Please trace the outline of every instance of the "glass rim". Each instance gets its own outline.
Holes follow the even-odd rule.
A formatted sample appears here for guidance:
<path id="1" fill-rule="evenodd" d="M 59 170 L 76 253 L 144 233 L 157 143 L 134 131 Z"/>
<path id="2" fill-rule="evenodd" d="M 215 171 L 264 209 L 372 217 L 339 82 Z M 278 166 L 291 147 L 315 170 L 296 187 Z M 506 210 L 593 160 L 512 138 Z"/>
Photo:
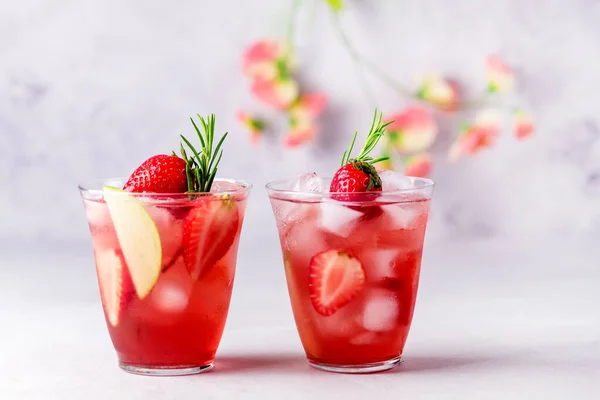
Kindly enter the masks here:
<path id="1" fill-rule="evenodd" d="M 148 192 L 125 192 L 129 195 L 136 197 L 149 197 L 156 198 L 165 197 L 174 198 L 183 197 L 188 198 L 190 194 L 201 196 L 204 195 L 235 195 L 246 194 L 252 189 L 253 185 L 247 181 L 225 178 L 215 178 L 214 182 L 225 182 L 234 184 L 239 186 L 239 189 L 214 191 L 208 192 L 182 192 L 170 193 Z M 78 188 L 81 193 L 103 193 L 102 186 L 109 185 L 107 183 L 120 181 L 124 182 L 129 178 L 125 177 L 113 177 L 111 178 L 92 178 L 87 183 L 94 182 L 98 185 L 91 185 L 84 183 L 78 184 Z"/>
<path id="2" fill-rule="evenodd" d="M 342 192 L 320 192 L 296 191 L 288 188 L 284 189 L 276 188 L 277 185 L 291 182 L 297 178 L 282 179 L 268 182 L 265 186 L 269 194 L 274 193 L 278 195 L 289 196 L 291 197 L 299 195 L 309 197 L 320 197 L 343 196 L 352 195 L 352 193 Z M 391 195 L 395 195 L 418 192 L 431 189 L 436 185 L 435 181 L 431 179 L 427 178 L 408 176 L 402 175 L 414 181 L 419 181 L 424 182 L 423 186 L 377 192 L 370 192 L 360 193 L 361 196 L 370 196 L 377 197 Z M 327 180 L 331 177 L 320 177 L 323 179 Z"/>

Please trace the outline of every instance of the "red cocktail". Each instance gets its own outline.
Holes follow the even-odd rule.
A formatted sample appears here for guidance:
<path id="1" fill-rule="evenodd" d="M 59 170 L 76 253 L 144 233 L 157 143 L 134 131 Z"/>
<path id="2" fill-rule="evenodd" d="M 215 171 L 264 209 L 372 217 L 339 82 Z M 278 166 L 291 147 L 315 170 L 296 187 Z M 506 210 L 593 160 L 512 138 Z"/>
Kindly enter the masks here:
<path id="1" fill-rule="evenodd" d="M 182 147 L 182 156 L 154 155 L 139 166 L 127 180 L 111 180 L 80 188 L 91 232 L 101 298 L 108 328 L 122 368 L 129 372 L 152 375 L 177 375 L 201 372 L 211 368 L 223 332 L 232 291 L 239 239 L 250 185 L 239 181 L 214 179 L 219 158 L 215 158 L 222 140 L 213 152 L 214 115 L 205 120 L 200 118 L 206 134 L 200 137 L 201 150 L 197 151 L 185 140 L 195 157 L 189 158 Z"/>
<path id="2" fill-rule="evenodd" d="M 267 187 L 279 232 L 289 293 L 298 332 L 310 364 L 321 369 L 338 372 L 373 372 L 388 369 L 399 363 L 412 319 L 418 285 L 423 244 L 433 186 L 433 182 L 427 179 L 406 177 L 390 171 L 378 172 L 370 164 L 373 160 L 366 156 L 365 149 L 374 135 L 381 135 L 384 127 L 379 116 L 379 124 L 374 123 L 361 156 L 351 160 L 345 155 L 340 169 L 331 181 L 324 181 L 313 173 L 304 174 L 295 180 L 271 182 Z"/>
<path id="3" fill-rule="evenodd" d="M 409 330 L 416 298 L 424 237 L 430 202 L 431 181 L 415 179 L 415 183 L 426 187 L 403 193 L 388 194 L 384 192 L 375 199 L 356 202 L 340 202 L 331 198 L 331 194 L 321 194 L 278 191 L 278 187 L 289 186 L 282 182 L 271 184 L 269 188 L 272 205 L 278 225 L 289 293 L 296 323 L 302 343 L 311 364 L 325 369 L 349 371 L 355 370 L 366 371 L 385 369 L 399 361 Z M 356 293 L 346 304 L 323 310 L 314 300 L 323 297 L 334 298 L 340 286 L 339 280 L 353 280 Z M 315 274 L 327 263 L 340 265 L 329 271 L 332 288 L 315 288 Z M 358 271 L 359 278 L 346 277 L 344 272 L 336 269 Z"/>

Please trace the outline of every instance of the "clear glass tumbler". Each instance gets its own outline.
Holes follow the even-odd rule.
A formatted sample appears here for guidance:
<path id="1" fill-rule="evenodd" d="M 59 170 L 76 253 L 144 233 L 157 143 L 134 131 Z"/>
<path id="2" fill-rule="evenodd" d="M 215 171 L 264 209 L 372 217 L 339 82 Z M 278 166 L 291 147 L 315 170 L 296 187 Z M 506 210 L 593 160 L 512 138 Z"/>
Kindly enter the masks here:
<path id="1" fill-rule="evenodd" d="M 211 368 L 224 329 L 232 291 L 239 239 L 251 185 L 241 181 L 216 180 L 210 193 L 186 194 L 130 193 L 113 188 L 122 186 L 125 180 L 113 179 L 79 186 L 90 228 L 101 298 L 109 333 L 117 353 L 120 367 L 128 372 L 147 375 L 182 375 L 198 373 Z"/>
<path id="2" fill-rule="evenodd" d="M 292 192 L 293 180 L 271 182 L 266 186 L 271 202 L 279 232 L 288 289 L 297 329 L 310 365 L 326 371 L 354 373 L 382 371 L 399 364 L 411 323 L 418 287 L 424 238 L 434 184 L 430 179 L 409 178 L 412 184 L 410 189 L 369 193 L 352 196 L 345 193 Z"/>

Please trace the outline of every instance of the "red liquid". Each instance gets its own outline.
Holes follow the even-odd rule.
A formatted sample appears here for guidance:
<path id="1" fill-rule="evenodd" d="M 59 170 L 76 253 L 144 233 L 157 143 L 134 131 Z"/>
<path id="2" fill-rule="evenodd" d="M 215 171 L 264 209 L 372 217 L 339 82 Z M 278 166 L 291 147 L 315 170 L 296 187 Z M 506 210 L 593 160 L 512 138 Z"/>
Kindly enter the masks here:
<path id="1" fill-rule="evenodd" d="M 417 199 L 402 202 L 354 204 L 348 207 L 342 203 L 328 200 L 324 208 L 322 203 L 304 203 L 272 198 L 272 204 L 277 220 L 284 258 L 286 278 L 297 329 L 308 359 L 319 364 L 340 365 L 360 365 L 391 360 L 402 354 L 411 323 L 417 292 L 423 242 L 429 208 L 429 200 Z M 316 311 L 310 299 L 309 282 L 309 265 L 312 258 L 319 253 L 333 249 L 347 252 L 360 261 L 365 272 L 366 282 L 357 296 L 331 316 L 323 316 Z"/>
<path id="2" fill-rule="evenodd" d="M 142 368 L 180 368 L 208 365 L 212 363 L 224 329 L 232 291 L 239 239 L 246 199 L 234 202 L 241 218 L 234 242 L 225 255 L 195 281 L 183 263 L 182 244 L 183 220 L 192 207 L 190 202 L 179 202 L 175 205 L 145 203 L 146 208 L 157 226 L 162 246 L 162 271 L 150 293 L 142 299 L 138 297 L 132 285 L 126 284 L 117 325 L 110 322 L 104 297 L 103 305 L 109 333 L 121 363 Z M 106 203 L 102 201 L 83 200 L 90 225 L 96 260 L 104 252 L 122 253 Z"/>

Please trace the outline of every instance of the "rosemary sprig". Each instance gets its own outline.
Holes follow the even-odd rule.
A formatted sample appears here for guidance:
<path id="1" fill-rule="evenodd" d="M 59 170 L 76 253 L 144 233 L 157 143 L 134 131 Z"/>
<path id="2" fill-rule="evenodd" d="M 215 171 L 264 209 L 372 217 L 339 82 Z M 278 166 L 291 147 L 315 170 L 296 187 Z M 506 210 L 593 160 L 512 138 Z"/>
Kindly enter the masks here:
<path id="1" fill-rule="evenodd" d="M 342 158 L 341 167 L 351 162 L 360 161 L 370 164 L 373 164 L 390 159 L 386 156 L 379 157 L 375 159 L 368 155 L 375 147 L 381 138 L 385 133 L 385 128 L 395 121 L 390 121 L 386 123 L 382 123 L 383 113 L 379 113 L 377 109 L 375 109 L 374 115 L 370 130 L 368 134 L 364 145 L 356 158 L 350 158 L 356 139 L 358 132 L 354 133 L 350 146 L 344 153 Z"/>
<path id="2" fill-rule="evenodd" d="M 221 148 L 224 141 L 227 136 L 227 132 L 222 136 L 213 151 L 215 126 L 215 115 L 211 113 L 206 119 L 199 115 L 197 115 L 202 131 L 200 129 L 192 117 L 190 119 L 198 136 L 202 150 L 197 151 L 187 138 L 180 134 L 183 143 L 180 146 L 181 157 L 186 161 L 186 173 L 188 185 L 188 192 L 209 192 L 216 175 L 218 169 L 218 165 L 222 157 L 223 151 Z M 184 143 L 194 155 L 189 158 L 184 147 Z"/>

